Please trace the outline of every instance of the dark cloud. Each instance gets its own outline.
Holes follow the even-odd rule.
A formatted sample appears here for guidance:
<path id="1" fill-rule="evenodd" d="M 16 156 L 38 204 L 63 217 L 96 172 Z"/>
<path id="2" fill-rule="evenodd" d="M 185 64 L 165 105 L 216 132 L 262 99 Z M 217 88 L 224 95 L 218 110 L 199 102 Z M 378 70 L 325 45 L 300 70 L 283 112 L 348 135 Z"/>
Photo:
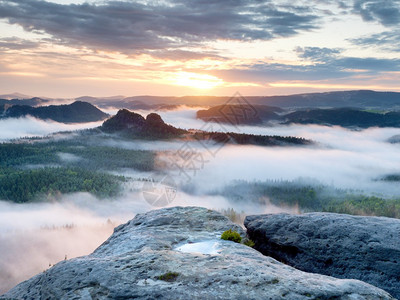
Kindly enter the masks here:
<path id="1" fill-rule="evenodd" d="M 377 76 L 380 72 L 397 71 L 400 69 L 400 59 L 357 58 L 355 57 L 340 57 L 338 49 L 318 48 L 298 48 L 294 51 L 300 51 L 300 55 L 303 55 L 311 60 L 314 64 L 305 66 L 281 64 L 261 63 L 249 65 L 242 65 L 236 69 L 228 70 L 220 70 L 209 72 L 208 73 L 232 82 L 252 82 L 264 84 L 270 81 L 278 81 L 282 80 L 287 81 L 295 80 L 312 81 L 346 79 L 350 79 L 354 76 L 360 75 L 359 70 L 363 70 L 362 74 L 366 76 Z"/>
<path id="2" fill-rule="evenodd" d="M 220 59 L 226 59 L 221 56 L 215 53 L 206 51 L 202 52 L 189 51 L 183 50 L 176 49 L 172 50 L 156 50 L 145 52 L 146 53 L 147 53 L 153 57 L 162 59 L 166 59 L 183 61 L 195 59 L 203 59 L 207 58 Z"/>
<path id="3" fill-rule="evenodd" d="M 345 78 L 350 77 L 353 73 L 342 68 L 328 64 L 320 64 L 304 66 L 295 65 L 277 64 L 260 63 L 255 65 L 242 66 L 242 68 L 227 70 L 206 71 L 207 73 L 222 78 L 226 81 L 233 82 L 252 82 L 260 84 L 264 84 L 269 82 L 299 80 L 306 81 L 325 80 Z"/>
<path id="4" fill-rule="evenodd" d="M 341 9 L 348 9 L 352 7 L 347 3 L 343 1 L 338 1 L 338 7 Z"/>
<path id="5" fill-rule="evenodd" d="M 0 38 L 0 49 L 5 50 L 16 50 L 29 49 L 38 48 L 40 44 L 40 43 L 15 37 L 10 37 L 6 38 Z"/>
<path id="6" fill-rule="evenodd" d="M 362 37 L 355 39 L 349 40 L 354 44 L 367 47 L 377 47 L 381 48 L 385 50 L 394 51 L 400 51 L 400 30 L 395 30 L 391 31 L 387 31 L 380 33 Z"/>
<path id="7" fill-rule="evenodd" d="M 200 44 L 204 41 L 221 39 L 242 40 L 267 40 L 279 37 L 296 35 L 299 31 L 310 30 L 317 27 L 318 17 L 311 7 L 288 5 L 283 6 L 276 5 L 269 1 L 247 0 L 228 0 L 222 1 L 200 0 L 185 0 L 154 2 L 150 1 L 146 4 L 136 2 L 110 1 L 99 4 L 75 4 L 65 5 L 35 0 L 0 0 L 0 18 L 5 19 L 12 24 L 18 24 L 28 31 L 47 33 L 52 36 L 54 42 L 67 43 L 72 46 L 81 47 L 85 46 L 94 49 L 114 50 L 129 53 L 145 50 L 154 50 L 167 48 L 192 47 Z"/>
<path id="8" fill-rule="evenodd" d="M 339 67 L 369 71 L 370 72 L 377 72 L 400 71 L 400 59 L 389 59 L 371 58 L 367 58 L 345 57 L 347 58 L 342 58 L 334 62 Z"/>
<path id="9" fill-rule="evenodd" d="M 340 49 L 335 48 L 335 49 L 328 48 L 312 47 L 296 47 L 295 51 L 299 57 L 303 59 L 308 60 L 315 62 L 325 62 L 329 60 L 333 59 L 341 52 Z"/>
<path id="10" fill-rule="evenodd" d="M 364 21 L 377 21 L 386 26 L 399 26 L 400 20 L 400 2 L 397 0 L 354 0 L 354 4 L 353 8 L 354 12 L 360 14 Z"/>

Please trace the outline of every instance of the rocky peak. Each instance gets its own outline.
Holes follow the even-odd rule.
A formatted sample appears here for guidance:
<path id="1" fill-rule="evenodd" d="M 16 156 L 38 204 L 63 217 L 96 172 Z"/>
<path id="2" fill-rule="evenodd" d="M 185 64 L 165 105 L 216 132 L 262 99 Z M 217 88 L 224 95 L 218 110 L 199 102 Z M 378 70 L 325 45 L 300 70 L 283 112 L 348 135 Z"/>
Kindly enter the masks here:
<path id="1" fill-rule="evenodd" d="M 303 271 L 322 274 L 340 278 L 351 278 L 365 281 L 389 292 L 395 297 L 400 299 L 399 265 L 400 261 L 400 220 L 382 217 L 353 216 L 344 214 L 326 213 L 308 213 L 300 215 L 280 214 L 257 215 L 246 217 L 245 224 L 249 236 L 255 243 L 255 248 L 264 254 L 275 258 Z"/>
<path id="2" fill-rule="evenodd" d="M 160 115 L 156 113 L 150 113 L 146 118 L 146 123 L 150 126 L 161 126 L 165 124 L 165 123 L 162 119 Z"/>
<path id="3" fill-rule="evenodd" d="M 116 115 L 104 122 L 101 128 L 103 131 L 112 133 L 121 131 L 129 136 L 144 138 L 164 138 L 175 137 L 180 135 L 186 132 L 185 130 L 179 129 L 167 124 L 162 120 L 161 116 L 155 113 L 150 113 L 146 118 L 146 119 L 139 114 L 130 111 L 126 109 L 120 109 Z"/>
<path id="4" fill-rule="evenodd" d="M 3 299 L 138 299 L 319 299 L 393 299 L 385 292 L 361 281 L 337 279 L 321 275 L 302 272 L 263 255 L 249 246 L 219 239 L 223 231 L 230 229 L 236 230 L 244 237 L 245 233 L 240 227 L 215 211 L 197 207 L 174 207 L 151 211 L 138 215 L 127 223 L 117 227 L 111 237 L 90 255 L 61 262 L 48 270 L 20 284 L 5 294 Z"/>
<path id="5" fill-rule="evenodd" d="M 145 119 L 139 114 L 130 111 L 126 109 L 122 109 L 117 112 L 117 114 L 104 122 L 101 128 L 106 131 L 109 132 L 113 132 L 122 130 L 130 128 L 141 128 L 143 127 L 145 123 Z"/>

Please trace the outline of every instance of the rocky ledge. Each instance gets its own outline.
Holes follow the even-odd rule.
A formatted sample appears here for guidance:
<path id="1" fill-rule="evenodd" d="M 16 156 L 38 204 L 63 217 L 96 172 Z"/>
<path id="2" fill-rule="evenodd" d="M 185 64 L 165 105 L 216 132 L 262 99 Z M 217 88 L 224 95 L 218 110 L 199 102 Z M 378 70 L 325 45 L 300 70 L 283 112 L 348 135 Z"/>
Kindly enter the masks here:
<path id="1" fill-rule="evenodd" d="M 221 240 L 219 235 L 227 229 L 237 230 L 244 238 L 245 234 L 242 229 L 217 212 L 197 207 L 174 207 L 149 212 L 136 217 L 127 223 L 116 228 L 112 236 L 90 255 L 61 262 L 50 269 L 18 285 L 5 294 L 2 299 L 173 299 L 393 299 L 388 293 L 363 282 L 355 280 L 343 280 L 316 274 L 308 274 L 281 263 L 245 245 Z"/>
<path id="2" fill-rule="evenodd" d="M 255 243 L 255 249 L 267 255 L 303 271 L 323 274 L 339 278 L 350 278 L 364 281 L 387 291 L 396 298 L 400 298 L 400 220 L 391 218 L 354 216 L 330 213 L 308 213 L 301 215 L 276 214 L 249 216 L 245 218 L 245 225 L 249 236 Z"/>

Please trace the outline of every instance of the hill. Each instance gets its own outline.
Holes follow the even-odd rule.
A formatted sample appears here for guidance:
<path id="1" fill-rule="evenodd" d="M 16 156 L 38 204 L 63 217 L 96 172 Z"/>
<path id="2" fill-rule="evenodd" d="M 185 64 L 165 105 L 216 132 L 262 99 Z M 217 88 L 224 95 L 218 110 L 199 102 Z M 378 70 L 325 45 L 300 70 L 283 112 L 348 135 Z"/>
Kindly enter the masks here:
<path id="1" fill-rule="evenodd" d="M 26 105 L 14 105 L 8 108 L 4 113 L 4 117 L 15 118 L 21 117 L 29 115 L 44 120 L 48 119 L 64 123 L 77 123 L 101 121 L 108 117 L 109 115 L 103 112 L 91 104 L 85 102 L 77 101 L 73 103 L 68 105 L 52 105 L 48 106 L 34 107 Z"/>
<path id="2" fill-rule="evenodd" d="M 147 138 L 153 139 L 154 138 L 167 138 L 178 137 L 183 134 L 187 133 L 187 131 L 172 126 L 165 123 L 159 115 L 155 113 L 151 113 L 145 118 L 139 114 L 130 111 L 126 109 L 122 109 L 114 116 L 104 122 L 100 129 L 105 132 L 110 133 L 120 133 L 126 136 L 132 137 Z"/>
<path id="3" fill-rule="evenodd" d="M 243 95 L 250 105 L 259 105 L 274 106 L 282 108 L 329 108 L 352 107 L 363 109 L 372 108 L 386 110 L 400 110 L 400 92 L 381 92 L 369 90 L 355 90 L 351 91 L 339 91 L 319 93 L 310 93 L 276 96 L 249 96 Z M 163 96 L 146 96 L 120 97 L 100 98 L 89 97 L 79 98 L 75 100 L 84 100 L 101 107 L 112 106 L 119 108 L 138 109 L 145 109 L 149 108 L 154 109 L 161 105 L 181 105 L 204 106 L 213 106 L 224 105 L 230 101 L 233 97 L 219 96 L 185 96 L 179 97 Z"/>
<path id="4" fill-rule="evenodd" d="M 339 109 L 318 109 L 303 111 L 297 111 L 284 116 L 286 123 L 311 124 L 330 125 L 336 125 L 344 127 L 357 127 L 361 128 L 376 127 L 400 127 L 400 112 L 377 113 L 348 108 L 341 108 Z"/>
<path id="5" fill-rule="evenodd" d="M 8 106 L 19 105 L 38 106 L 47 104 L 50 101 L 48 100 L 37 97 L 29 98 L 19 99 L 12 98 L 14 99 L 9 99 L 0 97 L 0 105 L 4 105 Z M 6 96 L 8 95 L 3 95 Z"/>
<path id="6" fill-rule="evenodd" d="M 359 108 L 400 109 L 400 92 L 380 92 L 369 90 L 355 90 L 353 91 L 340 91 L 320 93 L 315 93 L 299 94 L 283 96 L 255 97 L 249 97 L 248 101 L 251 103 L 256 104 L 272 105 L 284 108 L 332 108 L 351 107 Z"/>
<path id="7" fill-rule="evenodd" d="M 278 113 L 283 112 L 282 108 L 263 105 L 253 105 L 255 106 L 247 105 L 218 105 L 210 108 L 206 110 L 199 110 L 196 115 L 196 117 L 205 121 L 215 121 L 225 123 L 230 123 L 235 125 L 244 124 L 258 124 L 264 122 L 281 119 Z"/>
<path id="8" fill-rule="evenodd" d="M 257 105 L 253 106 L 247 106 L 255 110 L 252 114 L 242 112 L 241 106 L 228 105 L 213 107 L 207 110 L 199 110 L 197 113 L 197 118 L 207 121 L 212 121 L 236 125 L 259 125 L 271 123 L 290 124 L 294 123 L 301 124 L 315 124 L 332 126 L 333 125 L 351 128 L 388 127 L 400 127 L 400 112 L 393 111 L 391 112 L 379 112 L 369 111 L 352 108 L 309 109 L 305 110 L 301 109 L 294 111 L 285 113 L 284 110 L 274 107 Z"/>

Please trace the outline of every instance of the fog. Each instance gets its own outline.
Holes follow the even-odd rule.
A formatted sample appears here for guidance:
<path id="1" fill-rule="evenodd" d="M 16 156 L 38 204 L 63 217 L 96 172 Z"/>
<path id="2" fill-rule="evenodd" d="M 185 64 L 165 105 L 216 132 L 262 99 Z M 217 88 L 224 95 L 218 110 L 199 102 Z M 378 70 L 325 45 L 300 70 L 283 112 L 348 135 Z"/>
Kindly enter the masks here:
<path id="1" fill-rule="evenodd" d="M 207 146 L 195 141 L 189 143 L 190 149 L 200 153 L 205 160 L 196 163 L 197 170 L 186 169 L 188 177 L 175 170 L 167 163 L 167 168 L 159 171 L 168 172 L 178 185 L 177 195 L 169 206 L 181 205 L 186 206 L 196 205 L 219 210 L 232 208 L 245 214 L 274 213 L 281 212 L 299 213 L 296 207 L 290 208 L 277 207 L 269 204 L 260 206 L 255 204 L 231 202 L 223 196 L 209 196 L 210 191 L 221 189 L 233 180 L 240 179 L 251 181 L 256 180 L 296 180 L 300 178 L 308 178 L 334 187 L 361 190 L 367 194 L 400 195 L 399 183 L 390 183 L 376 180 L 387 174 L 400 173 L 400 144 L 389 144 L 386 139 L 400 133 L 400 129 L 388 128 L 373 128 L 361 131 L 350 130 L 342 128 L 311 125 L 298 125 L 267 127 L 247 126 L 236 127 L 216 124 L 212 124 L 214 130 L 270 135 L 295 136 L 311 139 L 317 143 L 313 146 L 299 147 L 270 147 L 227 145 L 217 145 Z M 154 209 L 144 198 L 139 187 L 133 190 L 128 188 L 121 197 L 114 199 L 99 199 L 87 193 L 64 195 L 60 201 L 39 203 L 17 204 L 0 201 L 0 294 L 19 282 L 26 279 L 63 259 L 89 254 L 111 234 L 114 227 L 132 218 L 137 214 Z M 99 126 L 102 122 L 69 125 L 27 117 L 18 119 L 0 119 L 0 142 L 26 136 L 43 136 L 60 131 L 74 130 Z M 112 137 L 92 141 L 97 144 L 128 149 L 157 150 L 159 162 L 170 162 L 170 156 L 175 156 L 188 146 L 184 141 L 122 141 Z M 209 124 L 194 118 L 198 108 L 188 108 L 184 107 L 174 111 L 158 111 L 166 122 L 180 128 L 207 128 Z M 152 173 L 128 169 L 113 173 L 133 177 L 153 177 Z M 57 153 L 63 161 L 77 161 L 80 157 L 67 153 Z M 149 112 L 142 111 L 144 116 Z"/>
<path id="2" fill-rule="evenodd" d="M 17 204 L 0 201 L 0 295 L 18 283 L 29 278 L 34 275 L 45 270 L 60 261 L 91 253 L 112 234 L 114 227 L 131 219 L 138 213 L 142 213 L 155 208 L 148 203 L 140 192 L 127 192 L 118 199 L 100 200 L 87 193 L 79 193 L 66 195 L 58 202 L 46 203 Z M 281 208 L 270 205 L 262 207 L 254 205 L 244 205 L 240 204 L 232 205 L 222 196 L 195 196 L 179 192 L 174 201 L 167 206 L 201 206 L 219 210 L 233 207 L 237 212 L 260 213 L 289 212 L 296 213 L 297 209 Z"/>
<path id="3" fill-rule="evenodd" d="M 101 122 L 81 123 L 77 124 L 70 124 L 60 123 L 53 121 L 48 120 L 46 121 L 27 116 L 27 117 L 18 118 L 14 118 L 0 119 L 0 143 L 8 140 L 26 137 L 40 137 L 45 136 L 49 134 L 61 131 L 73 131 L 81 129 L 89 128 L 93 128 L 101 125 L 103 123 Z"/>
<path id="4" fill-rule="evenodd" d="M 196 142 L 191 143 L 191 148 L 201 151 L 202 162 L 193 162 L 199 170 L 187 172 L 190 176 L 189 180 L 200 192 L 215 189 L 235 179 L 252 180 L 295 180 L 299 178 L 307 178 L 316 179 L 323 184 L 341 188 L 361 190 L 367 193 L 387 195 L 400 195 L 400 188 L 396 182 L 391 183 L 378 180 L 388 174 L 400 173 L 400 144 L 387 143 L 389 138 L 400 133 L 400 128 L 371 128 L 359 131 L 347 129 L 338 126 L 302 125 L 282 125 L 270 127 L 252 126 L 234 126 L 225 124 L 207 123 L 195 119 L 195 110 L 161 112 L 162 117 L 175 125 L 179 125 L 183 128 L 205 129 L 210 128 L 217 131 L 301 137 L 312 140 L 317 144 L 313 146 L 301 147 L 270 147 L 227 145 L 223 146 L 215 155 L 211 155 L 208 147 Z M 186 180 L 188 176 L 176 175 L 178 180 Z M 160 158 L 166 160 L 165 154 L 161 153 Z M 184 142 L 177 150 L 185 148 Z"/>

